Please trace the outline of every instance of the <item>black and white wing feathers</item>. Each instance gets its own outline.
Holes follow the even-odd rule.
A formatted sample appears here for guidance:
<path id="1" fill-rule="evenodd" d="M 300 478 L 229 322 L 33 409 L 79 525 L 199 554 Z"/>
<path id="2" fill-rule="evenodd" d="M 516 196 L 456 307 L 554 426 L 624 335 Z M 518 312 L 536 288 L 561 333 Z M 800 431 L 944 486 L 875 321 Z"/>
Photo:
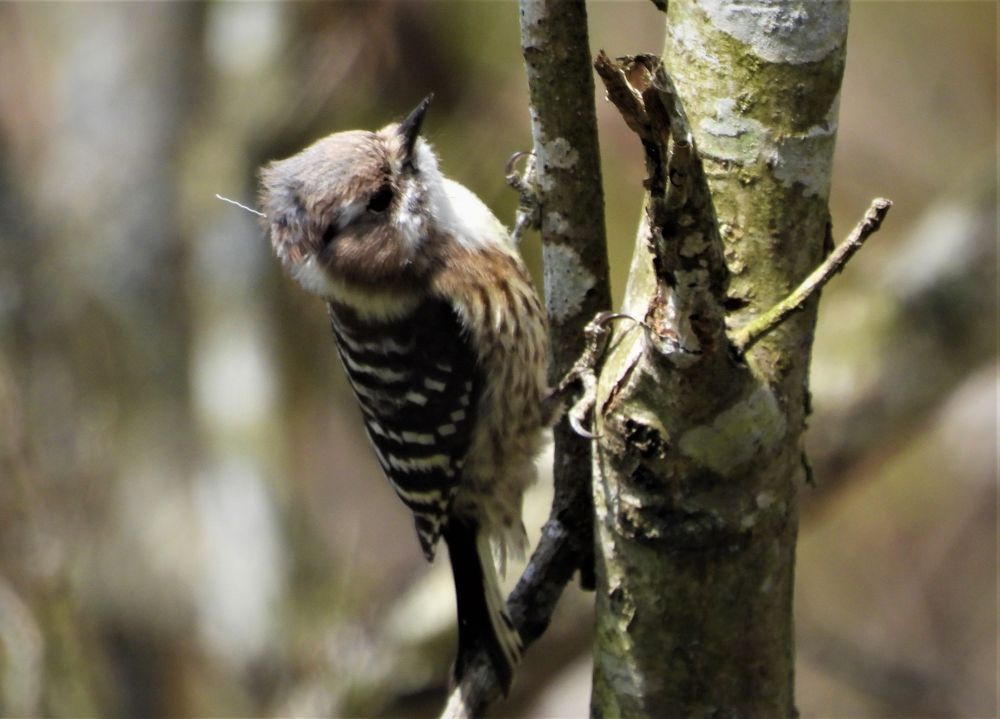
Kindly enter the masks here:
<path id="1" fill-rule="evenodd" d="M 472 426 L 481 384 L 475 354 L 453 308 L 444 300 L 428 299 L 404 318 L 378 321 L 361 317 L 353 308 L 329 302 L 331 321 L 342 361 L 363 413 L 364 424 L 380 464 L 399 497 L 414 513 L 416 528 L 426 558 L 433 559 L 435 546 L 447 524 L 450 507 L 460 481 L 463 462 L 470 446 Z"/>

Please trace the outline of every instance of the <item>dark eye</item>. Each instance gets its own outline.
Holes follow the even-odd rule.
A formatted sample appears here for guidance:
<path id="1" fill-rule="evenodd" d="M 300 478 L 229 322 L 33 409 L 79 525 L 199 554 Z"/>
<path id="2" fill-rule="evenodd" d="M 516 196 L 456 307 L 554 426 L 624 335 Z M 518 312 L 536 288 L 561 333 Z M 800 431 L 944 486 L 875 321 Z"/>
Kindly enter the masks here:
<path id="1" fill-rule="evenodd" d="M 329 245 L 335 238 L 338 233 L 338 225 L 336 221 L 327 226 L 322 237 L 323 246 Z"/>
<path id="2" fill-rule="evenodd" d="M 380 213 L 386 210 L 391 203 L 394 197 L 394 193 L 390 185 L 382 185 L 370 198 L 367 207 L 368 211 Z"/>

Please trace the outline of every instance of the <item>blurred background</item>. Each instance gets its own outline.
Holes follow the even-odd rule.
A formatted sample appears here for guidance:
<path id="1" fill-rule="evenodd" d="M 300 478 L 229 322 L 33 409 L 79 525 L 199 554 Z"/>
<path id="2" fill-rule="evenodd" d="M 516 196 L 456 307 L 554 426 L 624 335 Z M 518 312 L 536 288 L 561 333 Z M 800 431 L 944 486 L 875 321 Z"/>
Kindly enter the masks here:
<path id="1" fill-rule="evenodd" d="M 473 189 L 509 224 L 517 197 L 502 180 L 505 160 L 531 144 L 515 2 L 379 2 L 333 3 L 0 4 L 0 621 L 0 714 L 7 716 L 432 716 L 440 706 L 453 649 L 453 602 L 446 562 L 424 563 L 408 515 L 378 471 L 337 360 L 322 305 L 282 276 L 252 215 L 214 199 L 215 192 L 254 205 L 256 168 L 334 130 L 377 127 L 401 117 L 432 89 L 437 94 L 425 126 L 447 173 Z M 810 447 L 816 486 L 804 488 L 797 576 L 798 704 L 805 717 L 992 717 L 997 713 L 997 8 L 990 2 L 866 2 L 854 4 L 831 202 L 835 237 L 842 240 L 875 195 L 896 201 L 885 227 L 824 293 L 814 355 Z M 588 706 L 590 597 L 571 588 L 546 636 L 530 651 L 501 717 L 584 717 Z M 641 149 L 608 103 L 598 101 L 615 291 L 620 294 L 640 205 Z M 664 21 L 651 2 L 590 2 L 592 47 L 617 55 L 661 50 Z M 536 534 L 547 512 L 545 478 L 529 500 L 527 525 Z M 527 239 L 523 251 L 538 271 L 538 238 Z"/>

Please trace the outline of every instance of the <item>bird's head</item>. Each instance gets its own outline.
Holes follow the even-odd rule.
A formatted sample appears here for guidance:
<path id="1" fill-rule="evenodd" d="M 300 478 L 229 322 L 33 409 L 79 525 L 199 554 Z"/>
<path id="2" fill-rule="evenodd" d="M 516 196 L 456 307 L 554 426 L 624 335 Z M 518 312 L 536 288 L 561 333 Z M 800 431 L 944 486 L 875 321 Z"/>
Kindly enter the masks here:
<path id="1" fill-rule="evenodd" d="M 273 249 L 291 275 L 307 290 L 328 296 L 331 283 L 381 287 L 417 282 L 429 271 L 433 253 L 427 251 L 434 238 L 433 222 L 444 188 L 435 153 L 419 135 L 423 118 L 432 96 L 428 96 L 401 122 L 391 124 L 377 131 L 348 131 L 331 134 L 289 158 L 267 164 L 260 172 L 260 201 Z"/>

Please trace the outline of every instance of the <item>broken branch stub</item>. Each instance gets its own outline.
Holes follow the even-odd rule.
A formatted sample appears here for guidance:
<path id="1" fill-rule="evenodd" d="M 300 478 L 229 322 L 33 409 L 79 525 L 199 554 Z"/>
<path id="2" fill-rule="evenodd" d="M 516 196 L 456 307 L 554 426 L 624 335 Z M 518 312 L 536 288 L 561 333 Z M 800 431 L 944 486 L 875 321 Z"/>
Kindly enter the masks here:
<path id="1" fill-rule="evenodd" d="M 683 362 L 689 362 L 692 356 L 720 350 L 726 346 L 724 316 L 724 306 L 728 277 L 712 201 L 699 157 L 679 99 L 660 59 L 651 55 L 628 56 L 612 61 L 602 50 L 595 60 L 595 69 L 607 88 L 608 98 L 620 112 L 627 126 L 636 133 L 643 147 L 647 172 L 645 182 L 646 244 L 651 253 L 653 269 L 658 280 L 643 320 L 658 336 L 677 336 L 677 346 L 684 349 Z"/>

